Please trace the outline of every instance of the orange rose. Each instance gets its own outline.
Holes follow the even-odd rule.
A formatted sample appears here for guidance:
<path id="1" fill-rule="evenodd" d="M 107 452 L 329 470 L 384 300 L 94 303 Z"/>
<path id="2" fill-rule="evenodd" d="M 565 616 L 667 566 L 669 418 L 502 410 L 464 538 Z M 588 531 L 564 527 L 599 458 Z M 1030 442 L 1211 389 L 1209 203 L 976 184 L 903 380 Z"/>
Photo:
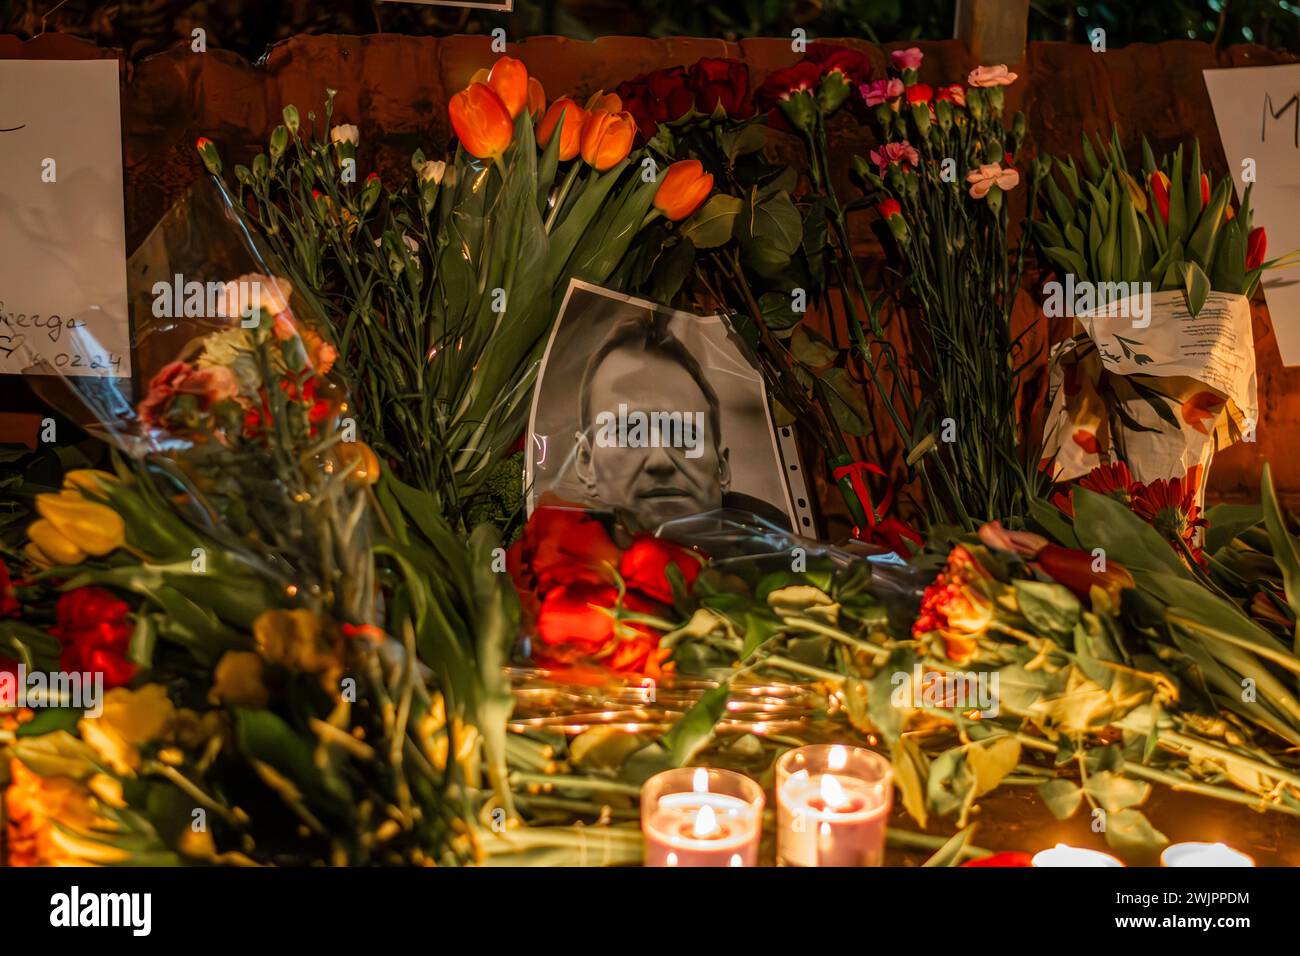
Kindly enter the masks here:
<path id="1" fill-rule="evenodd" d="M 581 155 L 585 161 L 599 171 L 606 171 L 625 159 L 631 150 L 636 132 L 636 123 L 629 112 L 616 113 L 597 111 L 589 116 L 583 127 L 581 141 Z"/>
<path id="2" fill-rule="evenodd" d="M 489 85 L 474 82 L 463 91 L 452 96 L 448 108 L 451 122 L 457 136 L 465 150 L 479 159 L 494 159 L 500 156 L 510 144 L 513 136 L 513 125 L 510 112 L 500 96 Z"/>
<path id="3" fill-rule="evenodd" d="M 712 190 L 713 176 L 704 172 L 702 164 L 697 160 L 690 159 L 677 162 L 670 166 L 656 192 L 653 204 L 668 220 L 679 221 L 692 214 L 704 201 Z"/>

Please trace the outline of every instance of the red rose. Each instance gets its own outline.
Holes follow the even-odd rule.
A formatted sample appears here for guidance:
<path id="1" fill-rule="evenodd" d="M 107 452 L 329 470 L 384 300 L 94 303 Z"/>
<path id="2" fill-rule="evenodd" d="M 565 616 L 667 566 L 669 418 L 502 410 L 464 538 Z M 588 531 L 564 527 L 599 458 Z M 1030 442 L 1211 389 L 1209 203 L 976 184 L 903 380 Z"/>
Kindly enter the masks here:
<path id="1" fill-rule="evenodd" d="M 640 134 L 646 139 L 653 137 L 659 123 L 677 120 L 689 113 L 696 101 L 696 92 L 687 84 L 687 73 L 684 67 L 678 66 L 641 75 L 619 85 L 616 91 L 623 104 L 623 108 L 633 116 Z"/>
<path id="2" fill-rule="evenodd" d="M 574 507 L 543 506 L 536 509 L 520 538 L 507 552 L 507 567 L 520 590 L 534 590 L 543 597 L 555 587 L 579 581 L 604 585 L 612 581 L 612 568 L 617 566 L 621 553 L 600 523 L 584 510 Z"/>
<path id="3" fill-rule="evenodd" d="M 136 667 L 126 657 L 134 627 L 130 617 L 130 607 L 108 590 L 94 586 L 79 588 L 62 594 L 56 605 L 56 625 L 50 632 L 61 642 L 60 669 L 67 671 L 103 672 L 106 687 L 112 688 L 129 682 L 135 673 Z"/>
<path id="4" fill-rule="evenodd" d="M 906 100 L 909 105 L 921 103 L 928 103 L 933 99 L 934 95 L 933 88 L 927 84 L 918 83 L 907 87 L 905 92 Z"/>
<path id="5" fill-rule="evenodd" d="M 670 652 L 659 649 L 659 635 L 647 625 L 622 621 L 616 625 L 614 609 L 618 598 L 618 591 L 612 586 L 578 582 L 551 590 L 542 603 L 537 618 L 537 635 L 544 646 L 533 655 L 542 661 L 568 664 L 588 658 L 616 671 L 645 673 L 653 676 L 661 672 L 661 664 Z M 623 612 L 654 613 L 657 608 L 634 593 L 629 592 L 624 595 Z"/>
<path id="6" fill-rule="evenodd" d="M 853 49 L 832 44 L 818 42 L 808 46 L 807 59 L 819 65 L 823 75 L 833 72 L 840 72 L 854 88 L 868 81 L 873 73 L 870 59 L 865 55 Z"/>
<path id="7" fill-rule="evenodd" d="M 746 65 L 735 60 L 720 58 L 703 58 L 690 68 L 686 84 L 694 93 L 694 105 L 696 110 L 707 115 L 712 114 L 720 104 L 730 118 L 743 118 L 753 114 L 753 107 L 748 98 L 748 69 Z"/>
<path id="8" fill-rule="evenodd" d="M 666 573 L 669 563 L 675 565 L 681 573 L 688 592 L 692 587 L 701 569 L 701 557 L 694 552 L 665 540 L 648 535 L 639 535 L 623 555 L 619 565 L 619 572 L 627 587 L 664 604 L 671 604 L 673 599 L 672 589 Z"/>
<path id="9" fill-rule="evenodd" d="M 962 867 L 1032 867 L 1032 856 L 1027 853 L 1016 851 L 1005 851 L 987 856 L 969 860 L 961 864 Z"/>

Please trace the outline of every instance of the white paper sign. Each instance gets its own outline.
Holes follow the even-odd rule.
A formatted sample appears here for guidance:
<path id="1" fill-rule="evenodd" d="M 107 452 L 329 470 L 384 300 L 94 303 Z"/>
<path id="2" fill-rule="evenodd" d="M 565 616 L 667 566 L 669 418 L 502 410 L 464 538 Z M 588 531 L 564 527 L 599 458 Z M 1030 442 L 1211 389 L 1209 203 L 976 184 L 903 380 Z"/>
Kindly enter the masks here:
<path id="1" fill-rule="evenodd" d="M 115 60 L 85 61 L 0 61 L 0 373 L 59 373 L 71 376 L 128 376 L 131 370 L 126 274 L 118 66 Z"/>
<path id="2" fill-rule="evenodd" d="M 1266 258 L 1272 259 L 1300 249 L 1300 63 L 1267 67 L 1208 70 L 1204 72 L 1224 150 L 1239 199 L 1245 190 L 1243 174 L 1255 176 L 1251 199 L 1255 226 L 1264 226 L 1267 237 Z M 1261 280 L 1284 366 L 1300 365 L 1300 267 L 1266 271 Z"/>

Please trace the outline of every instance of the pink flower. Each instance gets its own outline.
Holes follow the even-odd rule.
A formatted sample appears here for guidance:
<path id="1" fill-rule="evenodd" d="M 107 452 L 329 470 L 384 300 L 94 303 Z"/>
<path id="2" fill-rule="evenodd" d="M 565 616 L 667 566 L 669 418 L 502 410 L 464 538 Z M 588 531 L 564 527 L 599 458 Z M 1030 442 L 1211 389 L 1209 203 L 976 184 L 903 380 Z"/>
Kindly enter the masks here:
<path id="1" fill-rule="evenodd" d="M 984 198 L 995 184 L 1001 191 L 1008 191 L 1014 188 L 1019 184 L 1020 176 L 1017 170 L 1013 168 L 1003 170 L 1000 163 L 984 164 L 969 173 L 965 181 L 971 184 L 969 192 L 972 198 L 979 200 Z"/>
<path id="2" fill-rule="evenodd" d="M 918 47 L 912 47 L 902 50 L 891 51 L 890 57 L 891 63 L 896 70 L 919 70 L 924 56 Z"/>
<path id="3" fill-rule="evenodd" d="M 903 95 L 904 89 L 902 81 L 896 78 L 889 78 L 861 84 L 859 90 L 864 99 L 867 106 L 876 106 L 887 102 L 894 101 Z"/>
<path id="4" fill-rule="evenodd" d="M 138 415 L 145 424 L 157 427 L 166 427 L 174 402 L 183 395 L 195 398 L 199 412 L 207 413 L 215 403 L 235 397 L 239 391 L 238 383 L 229 369 L 221 366 L 196 367 L 184 361 L 176 361 L 163 367 L 150 382 L 149 391 L 138 407 Z"/>
<path id="5" fill-rule="evenodd" d="M 876 164 L 879 170 L 883 172 L 887 167 L 895 164 L 904 163 L 915 169 L 919 164 L 920 157 L 916 149 L 908 141 L 888 142 L 879 150 L 871 150 L 870 155 L 872 162 Z"/>
<path id="6" fill-rule="evenodd" d="M 968 77 L 968 85 L 975 87 L 997 87 L 1010 85 L 1018 78 L 1017 74 L 1010 72 L 1005 64 L 1000 64 L 991 66 L 980 66 L 971 71 Z"/>

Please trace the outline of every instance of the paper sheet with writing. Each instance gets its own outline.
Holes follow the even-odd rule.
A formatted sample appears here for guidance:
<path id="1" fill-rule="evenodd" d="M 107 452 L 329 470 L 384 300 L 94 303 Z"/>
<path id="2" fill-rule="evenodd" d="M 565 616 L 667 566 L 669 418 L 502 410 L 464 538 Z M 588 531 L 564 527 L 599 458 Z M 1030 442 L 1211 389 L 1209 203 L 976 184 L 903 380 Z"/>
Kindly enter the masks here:
<path id="1" fill-rule="evenodd" d="M 1244 191 L 1243 164 L 1253 160 L 1255 181 L 1251 199 L 1255 226 L 1264 226 L 1268 238 L 1267 259 L 1276 258 L 1300 248 L 1300 63 L 1266 67 L 1207 70 L 1204 74 L 1229 167 L 1239 199 Z M 1300 270 L 1293 268 L 1265 272 L 1261 280 L 1284 366 L 1300 365 Z"/>
<path id="2" fill-rule="evenodd" d="M 1134 322 L 1139 304 L 1127 302 L 1075 317 L 1079 334 L 1053 348 L 1049 381 L 1050 404 L 1045 439 L 1045 457 L 1053 459 L 1056 480 L 1074 480 L 1106 461 L 1124 460 L 1139 481 L 1180 477 L 1199 465 L 1204 470 L 1216 450 L 1253 433 L 1258 416 L 1257 379 L 1249 303 L 1242 295 L 1211 292 L 1197 316 L 1192 315 L 1181 290 L 1152 293 L 1144 311 L 1147 322 Z"/>
<path id="3" fill-rule="evenodd" d="M 118 66 L 115 60 L 93 61 L 0 61 L 0 373 L 59 373 L 71 376 L 128 376 L 131 370 L 126 275 Z"/>

